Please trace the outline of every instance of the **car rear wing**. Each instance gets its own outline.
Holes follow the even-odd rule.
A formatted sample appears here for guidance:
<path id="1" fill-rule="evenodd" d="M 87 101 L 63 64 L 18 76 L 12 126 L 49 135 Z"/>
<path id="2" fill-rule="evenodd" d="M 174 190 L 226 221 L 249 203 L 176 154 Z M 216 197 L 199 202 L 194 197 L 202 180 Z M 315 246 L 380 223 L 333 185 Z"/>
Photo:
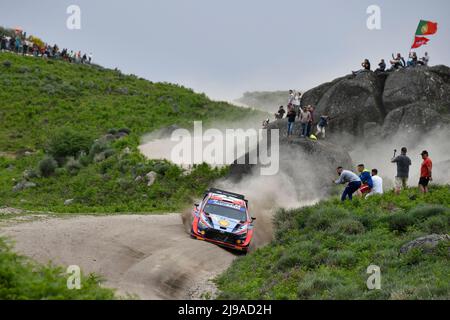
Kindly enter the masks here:
<path id="1" fill-rule="evenodd" d="M 244 198 L 246 197 L 243 195 L 226 191 L 214 188 L 210 188 L 205 194 L 206 195 L 209 193 L 213 193 L 231 197 L 246 201 L 247 209 L 248 207 L 248 200 Z"/>

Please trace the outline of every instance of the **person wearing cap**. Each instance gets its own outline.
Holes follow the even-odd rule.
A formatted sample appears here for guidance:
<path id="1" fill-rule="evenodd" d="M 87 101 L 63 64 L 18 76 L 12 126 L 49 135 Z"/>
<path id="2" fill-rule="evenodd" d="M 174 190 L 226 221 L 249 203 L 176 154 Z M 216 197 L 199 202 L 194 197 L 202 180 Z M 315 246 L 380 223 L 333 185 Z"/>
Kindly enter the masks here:
<path id="1" fill-rule="evenodd" d="M 429 154 L 427 151 L 423 151 L 421 154 L 423 161 L 421 166 L 420 173 L 419 188 L 422 193 L 428 193 L 428 186 L 430 182 L 431 180 L 432 182 L 432 161 L 429 156 Z"/>

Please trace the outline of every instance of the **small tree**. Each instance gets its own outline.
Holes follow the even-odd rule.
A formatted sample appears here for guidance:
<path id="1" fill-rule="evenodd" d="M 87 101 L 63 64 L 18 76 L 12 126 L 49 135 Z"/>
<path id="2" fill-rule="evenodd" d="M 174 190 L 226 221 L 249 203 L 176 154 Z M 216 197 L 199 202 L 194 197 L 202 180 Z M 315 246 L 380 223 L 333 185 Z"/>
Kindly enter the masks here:
<path id="1" fill-rule="evenodd" d="M 54 134 L 48 143 L 47 148 L 48 153 L 56 159 L 60 164 L 64 163 L 65 157 L 75 157 L 82 152 L 88 152 L 91 143 L 91 139 L 86 135 L 72 129 L 64 128 Z"/>
<path id="2" fill-rule="evenodd" d="M 46 156 L 44 159 L 39 162 L 38 167 L 39 172 L 42 177 L 49 177 L 54 174 L 58 166 L 58 165 L 54 158 L 50 156 Z"/>

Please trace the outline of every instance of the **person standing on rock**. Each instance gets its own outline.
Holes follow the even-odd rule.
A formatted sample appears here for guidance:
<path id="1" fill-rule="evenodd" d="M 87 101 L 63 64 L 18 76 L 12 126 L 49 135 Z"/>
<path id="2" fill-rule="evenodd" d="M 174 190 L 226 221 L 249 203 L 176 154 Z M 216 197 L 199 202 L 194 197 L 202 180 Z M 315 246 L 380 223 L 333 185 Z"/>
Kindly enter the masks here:
<path id="1" fill-rule="evenodd" d="M 288 140 L 292 136 L 294 128 L 294 126 L 297 114 L 294 108 L 292 108 L 288 111 L 287 115 L 288 121 L 288 132 L 287 130 Z"/>
<path id="2" fill-rule="evenodd" d="M 307 126 L 307 133 L 306 137 L 310 137 L 312 134 L 313 125 L 314 121 L 314 108 L 311 106 L 309 106 L 308 109 L 310 113 L 310 119 Z"/>
<path id="3" fill-rule="evenodd" d="M 432 161 L 429 156 L 429 154 L 427 151 L 423 151 L 421 154 L 423 161 L 421 166 L 420 173 L 419 188 L 422 193 L 428 193 L 428 186 L 429 184 L 432 180 Z"/>
<path id="4" fill-rule="evenodd" d="M 301 131 L 301 137 L 307 137 L 308 129 L 308 125 L 311 119 L 311 114 L 309 110 L 309 106 L 308 106 L 303 109 L 301 109 L 300 113 Z"/>
<path id="5" fill-rule="evenodd" d="M 337 172 L 340 177 L 340 178 L 333 183 L 338 184 L 344 184 L 348 183 L 348 184 L 343 193 L 341 199 L 341 201 L 345 201 L 348 197 L 351 202 L 353 198 L 353 194 L 362 186 L 361 180 L 356 174 L 348 170 L 344 170 L 343 167 L 338 167 Z"/>
<path id="6" fill-rule="evenodd" d="M 321 133 L 324 140 L 326 137 L 326 128 L 328 125 L 330 117 L 326 115 L 322 115 L 320 118 L 320 120 L 317 126 L 317 130 L 316 135 L 318 138 Z"/>
<path id="7" fill-rule="evenodd" d="M 301 98 L 302 94 L 299 92 L 298 91 L 295 95 L 293 102 L 294 109 L 297 115 L 299 114 L 301 102 Z"/>
<path id="8" fill-rule="evenodd" d="M 410 158 L 407 155 L 407 149 L 408 148 L 404 147 L 401 150 L 401 155 L 394 157 L 391 161 L 392 163 L 396 163 L 397 165 L 397 174 L 395 180 L 395 192 L 398 196 L 399 195 L 402 189 L 406 189 L 408 185 L 409 174 L 409 170 L 412 163 Z"/>

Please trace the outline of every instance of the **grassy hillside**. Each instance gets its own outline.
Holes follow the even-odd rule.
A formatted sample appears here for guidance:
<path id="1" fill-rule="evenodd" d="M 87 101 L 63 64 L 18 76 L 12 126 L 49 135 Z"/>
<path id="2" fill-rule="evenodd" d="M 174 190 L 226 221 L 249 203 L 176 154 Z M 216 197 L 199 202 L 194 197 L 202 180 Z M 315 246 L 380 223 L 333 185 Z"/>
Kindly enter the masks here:
<path id="1" fill-rule="evenodd" d="M 380 197 L 343 203 L 336 199 L 319 203 L 312 207 L 289 211 L 282 210 L 278 212 L 274 220 L 276 224 L 276 239 L 272 244 L 236 261 L 229 270 L 218 279 L 222 299 L 450 299 L 450 242 L 443 243 L 430 252 L 417 248 L 405 254 L 399 254 L 400 248 L 407 243 L 422 236 L 433 234 L 448 234 L 450 230 L 450 186 L 433 188 L 428 195 L 420 195 L 416 189 L 408 190 L 398 197 L 391 193 Z M 366 272 L 369 265 L 378 265 L 381 269 L 381 290 L 368 291 L 366 283 L 369 276 Z"/>
<path id="2" fill-rule="evenodd" d="M 278 111 L 279 106 L 286 106 L 288 102 L 289 95 L 287 90 L 285 91 L 263 92 L 247 92 L 240 98 L 236 101 L 245 105 L 265 111 L 269 112 L 271 115 Z"/>
<path id="3" fill-rule="evenodd" d="M 67 281 L 68 275 L 60 268 L 52 266 L 45 266 L 39 265 L 11 251 L 10 245 L 0 238 L 0 300 L 110 300 L 115 298 L 114 291 L 101 287 L 99 279 L 94 275 L 82 276 L 81 281 L 81 290 L 69 290 L 67 287 Z"/>
<path id="4" fill-rule="evenodd" d="M 258 112 L 236 107 L 224 102 L 213 102 L 204 95 L 176 85 L 161 83 L 155 83 L 96 66 L 70 64 L 65 62 L 29 57 L 23 57 L 8 53 L 0 53 L 0 173 L 0 206 L 9 206 L 35 210 L 62 212 L 133 212 L 177 210 L 197 192 L 201 192 L 210 182 L 224 174 L 227 170 L 213 170 L 207 166 L 197 166 L 190 175 L 165 161 L 147 161 L 136 151 L 140 138 L 143 134 L 174 124 L 184 127 L 190 127 L 193 120 L 202 120 L 206 123 L 219 120 L 234 121 L 254 116 L 262 116 Z M 150 188 L 142 178 L 151 171 L 157 172 L 158 176 L 155 184 Z M 12 191 L 15 186 L 22 190 Z"/>

